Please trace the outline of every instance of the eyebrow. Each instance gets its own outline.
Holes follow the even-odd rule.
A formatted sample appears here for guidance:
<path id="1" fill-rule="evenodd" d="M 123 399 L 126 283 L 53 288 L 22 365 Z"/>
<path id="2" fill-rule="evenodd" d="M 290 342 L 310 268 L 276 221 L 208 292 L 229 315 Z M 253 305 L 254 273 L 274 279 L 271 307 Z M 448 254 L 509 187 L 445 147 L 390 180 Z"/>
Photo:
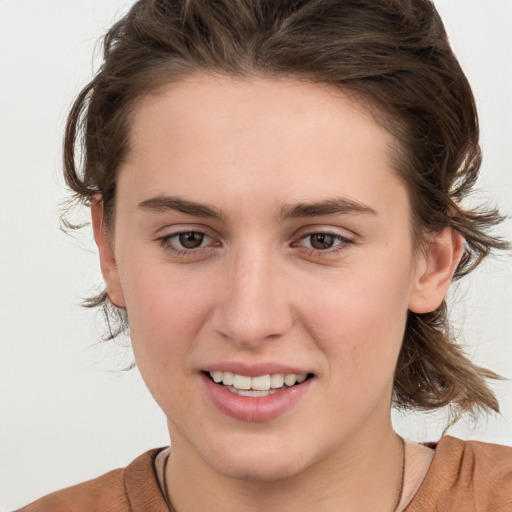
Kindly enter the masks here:
<path id="1" fill-rule="evenodd" d="M 323 201 L 312 203 L 300 203 L 296 205 L 287 205 L 281 208 L 279 219 L 282 221 L 288 219 L 310 217 L 340 214 L 365 214 L 378 215 L 374 209 L 368 206 L 353 200 L 346 198 L 334 198 Z"/>
<path id="2" fill-rule="evenodd" d="M 313 203 L 301 203 L 294 205 L 286 205 L 281 208 L 277 219 L 282 222 L 288 219 L 312 217 L 339 214 L 366 214 L 377 215 L 377 212 L 372 208 L 356 201 L 345 198 L 335 198 Z M 222 211 L 214 206 L 183 199 L 173 196 L 159 196 L 141 201 L 137 207 L 143 210 L 161 213 L 171 210 L 193 216 L 207 218 L 213 218 L 219 220 L 225 220 L 226 216 Z"/>
<path id="3" fill-rule="evenodd" d="M 139 209 L 161 213 L 171 210 L 180 212 L 192 216 L 208 218 L 212 218 L 220 220 L 224 220 L 225 216 L 220 210 L 213 206 L 182 199 L 178 197 L 168 196 L 159 196 L 142 201 L 138 205 Z"/>

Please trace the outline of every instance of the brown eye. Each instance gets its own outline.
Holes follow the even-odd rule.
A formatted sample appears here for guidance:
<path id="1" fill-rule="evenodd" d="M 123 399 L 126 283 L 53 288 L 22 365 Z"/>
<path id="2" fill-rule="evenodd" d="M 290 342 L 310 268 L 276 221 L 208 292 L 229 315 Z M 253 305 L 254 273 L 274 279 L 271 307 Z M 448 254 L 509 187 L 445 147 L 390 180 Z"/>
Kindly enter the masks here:
<path id="1" fill-rule="evenodd" d="M 315 249 L 322 250 L 328 249 L 333 246 L 335 241 L 335 237 L 329 234 L 325 233 L 314 233 L 316 234 L 309 235 L 311 247 Z"/>
<path id="2" fill-rule="evenodd" d="M 199 232 L 195 232 L 185 232 L 178 235 L 179 242 L 182 247 L 188 249 L 193 249 L 197 248 L 201 246 L 204 239 L 204 234 Z"/>
<path id="3" fill-rule="evenodd" d="M 348 247 L 353 241 L 337 233 L 323 232 L 314 232 L 302 236 L 298 245 L 311 250 L 320 252 L 324 252 L 328 255 Z"/>
<path id="4" fill-rule="evenodd" d="M 211 249 L 220 247 L 222 245 L 202 231 L 182 231 L 163 236 L 157 240 L 159 244 L 164 250 L 176 255 L 183 256 L 192 256 L 196 257 L 205 251 L 209 254 L 211 254 Z"/>

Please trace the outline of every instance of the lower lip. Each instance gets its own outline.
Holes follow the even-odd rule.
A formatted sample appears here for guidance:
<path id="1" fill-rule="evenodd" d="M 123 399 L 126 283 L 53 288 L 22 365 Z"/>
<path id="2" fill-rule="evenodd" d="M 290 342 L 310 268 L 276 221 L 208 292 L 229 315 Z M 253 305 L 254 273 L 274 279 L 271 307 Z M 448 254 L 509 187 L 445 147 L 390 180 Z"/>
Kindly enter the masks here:
<path id="1" fill-rule="evenodd" d="M 279 417 L 296 404 L 299 400 L 310 387 L 313 379 L 307 379 L 303 383 L 287 388 L 281 389 L 270 395 L 262 397 L 251 397 L 241 396 L 231 392 L 224 387 L 213 382 L 206 374 L 202 374 L 202 378 L 204 383 L 207 395 L 213 404 L 223 413 L 233 418 L 248 422 L 264 422 Z"/>

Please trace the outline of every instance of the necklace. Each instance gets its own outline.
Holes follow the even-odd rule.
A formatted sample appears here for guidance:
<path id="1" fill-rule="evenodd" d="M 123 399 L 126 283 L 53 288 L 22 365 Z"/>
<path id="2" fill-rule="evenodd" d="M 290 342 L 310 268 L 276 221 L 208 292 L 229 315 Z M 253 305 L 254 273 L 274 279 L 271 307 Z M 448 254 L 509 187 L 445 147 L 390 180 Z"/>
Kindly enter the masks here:
<path id="1" fill-rule="evenodd" d="M 400 485 L 397 500 L 395 505 L 392 512 L 399 512 L 398 508 L 402 499 L 404 487 L 405 478 L 406 460 L 406 448 L 404 439 L 400 436 L 397 437 L 400 439 L 402 450 L 402 465 L 401 470 Z M 168 505 L 169 512 L 175 512 L 168 501 L 167 496 L 165 496 L 167 507 Z M 167 464 L 168 456 L 165 463 Z"/>
<path id="2" fill-rule="evenodd" d="M 406 448 L 404 439 L 400 436 L 398 436 L 400 440 L 402 448 L 402 459 L 401 480 L 397 500 L 392 512 L 399 512 L 398 508 L 402 499 L 403 494 L 405 477 L 406 459 Z"/>

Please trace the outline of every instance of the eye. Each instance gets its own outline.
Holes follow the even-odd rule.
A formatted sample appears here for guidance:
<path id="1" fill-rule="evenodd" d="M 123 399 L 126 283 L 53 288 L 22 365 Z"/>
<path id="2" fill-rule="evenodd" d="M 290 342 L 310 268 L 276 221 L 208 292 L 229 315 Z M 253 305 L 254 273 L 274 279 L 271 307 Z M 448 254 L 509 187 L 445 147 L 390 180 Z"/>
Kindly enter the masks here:
<path id="1" fill-rule="evenodd" d="M 324 250 L 329 249 L 334 246 L 337 240 L 333 235 L 326 233 L 315 233 L 306 236 L 301 239 L 301 241 L 308 241 L 308 245 L 312 248 L 319 250 Z"/>
<path id="2" fill-rule="evenodd" d="M 351 240 L 337 233 L 323 232 L 316 232 L 314 233 L 309 233 L 302 236 L 296 245 L 315 251 L 324 252 L 335 252 L 344 248 L 349 244 L 353 243 Z"/>
<path id="3" fill-rule="evenodd" d="M 180 233 L 171 237 L 176 239 L 176 240 L 183 248 L 190 249 L 194 249 L 202 246 L 203 242 L 208 238 L 204 234 L 199 232 L 190 231 L 188 232 Z"/>
<path id="4" fill-rule="evenodd" d="M 177 253 L 193 252 L 194 250 L 203 248 L 212 245 L 213 239 L 203 232 L 190 230 L 188 231 L 184 231 L 167 235 L 159 239 L 161 244 L 164 249 Z"/>

